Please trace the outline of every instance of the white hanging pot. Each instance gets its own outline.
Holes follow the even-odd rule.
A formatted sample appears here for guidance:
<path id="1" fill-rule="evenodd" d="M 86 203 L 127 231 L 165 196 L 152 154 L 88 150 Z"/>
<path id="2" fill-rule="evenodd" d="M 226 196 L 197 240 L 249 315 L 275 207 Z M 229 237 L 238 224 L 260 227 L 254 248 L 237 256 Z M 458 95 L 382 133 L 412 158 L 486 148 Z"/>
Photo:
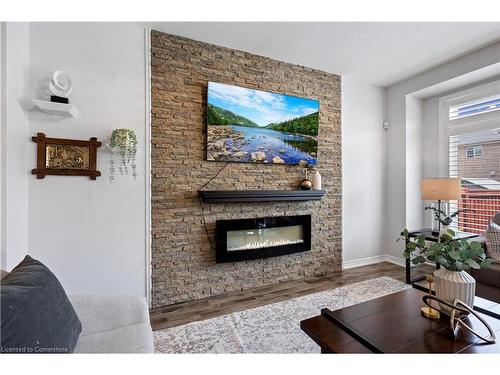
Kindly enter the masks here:
<path id="1" fill-rule="evenodd" d="M 451 271 L 442 267 L 434 272 L 435 282 L 436 296 L 441 299 L 453 305 L 456 298 L 460 300 L 469 306 L 474 306 L 475 287 L 476 285 L 475 279 L 465 271 Z M 451 309 L 445 305 L 441 304 L 440 305 L 443 311 L 451 313 Z"/>

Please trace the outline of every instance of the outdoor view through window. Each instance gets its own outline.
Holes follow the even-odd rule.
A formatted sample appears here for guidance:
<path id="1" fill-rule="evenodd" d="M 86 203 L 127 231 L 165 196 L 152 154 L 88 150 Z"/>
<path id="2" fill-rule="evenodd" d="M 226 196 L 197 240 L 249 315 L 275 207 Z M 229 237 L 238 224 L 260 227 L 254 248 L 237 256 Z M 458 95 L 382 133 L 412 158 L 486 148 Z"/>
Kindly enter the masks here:
<path id="1" fill-rule="evenodd" d="M 495 101 L 490 100 L 482 112 L 476 110 L 471 114 L 470 109 L 472 105 L 464 105 L 454 109 L 454 113 L 450 108 L 450 119 L 470 116 L 472 121 L 473 114 L 488 112 L 493 116 L 492 127 L 476 131 L 462 132 L 458 135 L 449 136 L 449 165 L 450 177 L 460 177 L 462 182 L 461 201 L 451 203 L 451 210 L 459 209 L 464 211 L 460 213 L 454 224 L 460 230 L 483 235 L 490 220 L 500 209 L 500 110 L 500 97 Z M 481 107 L 480 103 L 476 103 L 475 107 Z M 469 106 L 469 112 L 466 111 Z"/>

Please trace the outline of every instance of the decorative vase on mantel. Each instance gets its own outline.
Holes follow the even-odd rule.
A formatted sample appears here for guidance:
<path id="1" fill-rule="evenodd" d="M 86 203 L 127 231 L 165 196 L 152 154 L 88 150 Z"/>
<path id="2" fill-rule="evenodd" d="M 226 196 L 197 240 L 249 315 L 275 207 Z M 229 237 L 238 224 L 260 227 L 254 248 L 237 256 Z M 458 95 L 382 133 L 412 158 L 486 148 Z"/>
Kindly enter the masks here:
<path id="1" fill-rule="evenodd" d="M 313 186 L 313 182 L 309 179 L 308 174 L 309 170 L 306 166 L 306 168 L 304 168 L 305 172 L 305 177 L 300 183 L 300 188 L 303 190 L 311 190 Z"/>
<path id="2" fill-rule="evenodd" d="M 450 271 L 443 267 L 434 271 L 436 295 L 439 298 L 453 305 L 455 300 L 458 299 L 472 308 L 474 305 L 474 301 L 476 282 L 474 278 L 470 274 L 465 271 Z M 451 309 L 445 305 L 440 304 L 441 308 L 446 312 L 451 313 Z"/>

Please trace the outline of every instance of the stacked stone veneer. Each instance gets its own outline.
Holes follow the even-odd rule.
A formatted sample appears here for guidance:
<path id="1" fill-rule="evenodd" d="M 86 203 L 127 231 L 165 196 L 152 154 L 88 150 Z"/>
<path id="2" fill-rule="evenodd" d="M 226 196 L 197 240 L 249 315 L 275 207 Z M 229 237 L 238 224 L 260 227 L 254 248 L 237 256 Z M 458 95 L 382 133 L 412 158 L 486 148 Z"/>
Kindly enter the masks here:
<path id="1" fill-rule="evenodd" d="M 154 307 L 182 302 L 325 273 L 341 269 L 341 105 L 340 76 L 243 52 L 154 31 L 151 35 L 152 147 L 152 282 Z M 225 163 L 205 161 L 207 81 L 218 82 L 286 94 L 318 99 L 320 103 L 320 119 L 317 169 L 321 172 L 326 193 L 321 201 L 214 204 L 200 204 L 197 191 L 220 171 Z M 301 214 L 312 214 L 312 251 L 272 258 L 234 263 L 216 264 L 215 252 L 207 238 L 201 208 L 204 213 L 210 237 L 213 242 L 215 220 Z M 304 175 L 303 168 L 296 166 L 230 163 L 204 190 L 295 189 Z"/>

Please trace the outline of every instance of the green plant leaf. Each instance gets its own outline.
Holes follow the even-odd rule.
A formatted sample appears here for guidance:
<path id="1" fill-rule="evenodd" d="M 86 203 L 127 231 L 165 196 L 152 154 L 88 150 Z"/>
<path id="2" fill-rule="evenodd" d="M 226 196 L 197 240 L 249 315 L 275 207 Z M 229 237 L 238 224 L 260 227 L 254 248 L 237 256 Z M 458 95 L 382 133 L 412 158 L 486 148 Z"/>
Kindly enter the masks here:
<path id="1" fill-rule="evenodd" d="M 470 248 L 471 248 L 475 250 L 479 250 L 483 251 L 483 249 L 480 243 L 476 241 L 473 241 L 469 243 Z"/>
<path id="2" fill-rule="evenodd" d="M 414 264 L 420 264 L 425 263 L 426 260 L 425 257 L 421 256 L 418 256 L 416 257 L 412 260 L 413 265 Z"/>
<path id="3" fill-rule="evenodd" d="M 442 224 L 445 225 L 449 225 L 451 224 L 453 220 L 449 217 L 446 217 L 442 219 Z"/>
<path id="4" fill-rule="evenodd" d="M 453 237 L 446 233 L 442 235 L 441 236 L 442 243 L 445 243 L 450 242 L 453 238 Z"/>
<path id="5" fill-rule="evenodd" d="M 460 260 L 461 257 L 459 252 L 455 250 L 453 250 L 448 253 L 449 257 L 450 257 L 455 260 Z"/>
<path id="6" fill-rule="evenodd" d="M 480 264 L 480 265 L 482 268 L 486 268 L 492 265 L 492 259 L 487 259 L 483 260 Z"/>
<path id="7" fill-rule="evenodd" d="M 448 269 L 449 265 L 449 262 L 441 255 L 437 255 L 436 257 L 436 261 L 444 267 Z"/>
<path id="8" fill-rule="evenodd" d="M 421 235 L 416 238 L 416 242 L 417 244 L 420 248 L 425 247 L 425 237 Z"/>
<path id="9" fill-rule="evenodd" d="M 466 259 L 464 262 L 472 268 L 476 269 L 480 269 L 481 267 L 477 262 L 472 259 Z"/>
<path id="10" fill-rule="evenodd" d="M 443 246 L 442 244 L 438 243 L 433 243 L 429 246 L 429 250 L 433 251 L 434 252 L 440 252 Z"/>

